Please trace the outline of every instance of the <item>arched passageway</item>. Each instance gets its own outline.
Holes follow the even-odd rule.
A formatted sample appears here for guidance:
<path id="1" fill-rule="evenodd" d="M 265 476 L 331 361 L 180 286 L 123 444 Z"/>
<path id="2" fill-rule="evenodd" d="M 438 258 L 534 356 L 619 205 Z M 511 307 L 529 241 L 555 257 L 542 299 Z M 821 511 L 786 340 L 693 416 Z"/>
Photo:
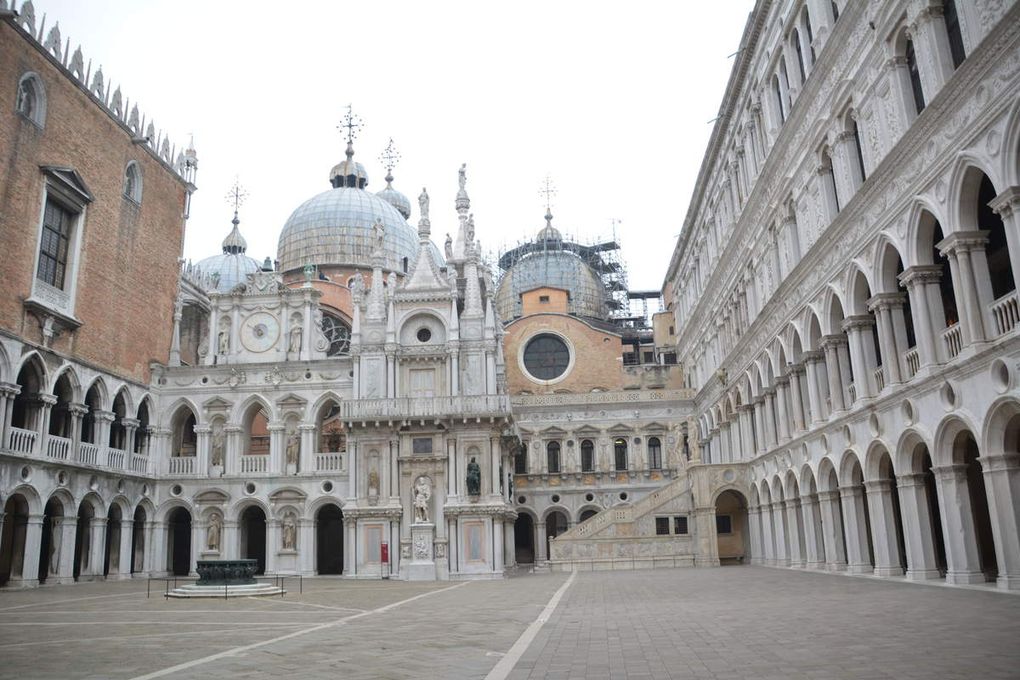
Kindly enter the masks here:
<path id="1" fill-rule="evenodd" d="M 534 523 L 532 517 L 528 514 L 521 512 L 515 522 L 515 555 L 517 564 L 529 564 L 534 563 L 535 559 L 534 532 Z"/>
<path id="2" fill-rule="evenodd" d="M 597 509 L 589 508 L 581 511 L 579 518 L 579 522 L 583 522 L 599 513 Z"/>
<path id="3" fill-rule="evenodd" d="M 172 575 L 186 576 L 190 571 L 192 543 L 191 539 L 192 529 L 192 518 L 190 512 L 184 508 L 178 507 L 171 511 L 168 518 L 167 553 L 167 569 Z"/>
<path id="4" fill-rule="evenodd" d="M 22 579 L 29 514 L 29 506 L 26 498 L 20 494 L 13 494 L 4 505 L 5 520 L 3 526 L 3 531 L 0 537 L 0 585 L 6 584 L 10 581 Z"/>
<path id="5" fill-rule="evenodd" d="M 250 506 L 241 513 L 241 548 L 240 553 L 243 559 L 253 559 L 257 560 L 256 574 L 265 574 L 266 556 L 266 517 L 264 511 L 256 506 Z"/>
<path id="6" fill-rule="evenodd" d="M 120 564 L 120 546 L 123 539 L 122 532 L 122 512 L 119 506 L 111 505 L 107 519 L 103 569 L 104 576 L 108 576 L 112 573 L 117 575 L 123 571 Z"/>
<path id="7" fill-rule="evenodd" d="M 315 515 L 316 527 L 316 570 L 319 575 L 338 574 L 343 573 L 343 517 L 341 509 L 335 505 L 330 504 L 322 507 Z"/>
<path id="8" fill-rule="evenodd" d="M 546 555 L 551 557 L 550 541 L 554 538 L 568 530 L 568 520 L 564 513 L 557 511 L 551 511 L 546 518 Z"/>
<path id="9" fill-rule="evenodd" d="M 733 490 L 728 490 L 720 494 L 715 503 L 716 528 L 719 560 L 721 564 L 739 564 L 747 562 L 750 555 L 747 507 L 747 502 L 743 495 Z"/>
<path id="10" fill-rule="evenodd" d="M 146 513 L 144 507 L 138 506 L 135 511 L 133 517 L 132 533 L 131 562 L 130 572 L 133 573 L 144 571 L 145 529 L 146 519 Z"/>
<path id="11" fill-rule="evenodd" d="M 93 574 L 92 567 L 92 542 L 94 527 L 95 512 L 89 501 L 85 500 L 80 503 L 77 514 L 77 521 L 75 537 L 73 576 L 76 581 Z"/>
<path id="12" fill-rule="evenodd" d="M 45 583 L 49 577 L 56 577 L 59 573 L 63 531 L 63 504 L 56 498 L 51 498 L 45 506 L 40 550 L 38 576 L 40 583 Z"/>
<path id="13" fill-rule="evenodd" d="M 953 442 L 953 462 L 965 465 L 967 490 L 969 502 L 970 526 L 965 528 L 972 530 L 976 543 L 980 569 L 984 573 L 986 580 L 994 581 L 998 574 L 998 568 L 986 487 L 979 456 L 978 446 L 972 434 L 965 430 L 958 433 Z"/>

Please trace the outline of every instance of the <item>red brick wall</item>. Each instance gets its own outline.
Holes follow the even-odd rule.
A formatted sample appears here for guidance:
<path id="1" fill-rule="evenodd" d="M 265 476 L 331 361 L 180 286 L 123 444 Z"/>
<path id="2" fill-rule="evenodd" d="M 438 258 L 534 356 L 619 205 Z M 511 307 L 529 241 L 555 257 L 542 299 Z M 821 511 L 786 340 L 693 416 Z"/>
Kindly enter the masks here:
<path id="1" fill-rule="evenodd" d="M 42 343 L 39 321 L 22 306 L 31 291 L 39 229 L 44 179 L 40 164 L 76 168 L 96 200 L 87 206 L 79 258 L 75 315 L 83 324 L 75 331 L 58 336 L 52 348 L 126 378 L 148 381 L 148 362 L 168 360 L 180 253 L 184 236 L 183 217 L 186 193 L 184 184 L 140 146 L 132 143 L 130 134 L 28 40 L 22 31 L 0 20 L 0 249 L 0 327 L 33 342 Z M 46 119 L 42 130 L 15 112 L 17 84 L 27 70 L 40 75 L 46 91 Z M 143 176 L 143 197 L 140 207 L 123 197 L 123 174 L 128 161 L 137 160 Z"/>

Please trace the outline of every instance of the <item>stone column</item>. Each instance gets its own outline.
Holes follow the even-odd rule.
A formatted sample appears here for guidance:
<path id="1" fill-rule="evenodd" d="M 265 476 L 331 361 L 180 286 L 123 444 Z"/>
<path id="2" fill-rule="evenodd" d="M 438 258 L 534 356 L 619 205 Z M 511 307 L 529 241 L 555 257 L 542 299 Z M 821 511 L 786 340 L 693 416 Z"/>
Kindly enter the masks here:
<path id="1" fill-rule="evenodd" d="M 753 431 L 753 406 L 744 404 L 737 407 L 740 417 L 741 439 L 740 456 L 740 460 L 753 458 L 756 452 Z"/>
<path id="2" fill-rule="evenodd" d="M 754 436 L 755 448 L 758 454 L 763 454 L 767 450 L 767 446 L 765 433 L 764 414 L 763 415 L 765 401 L 763 397 L 759 396 L 753 400 L 754 430 Z"/>
<path id="3" fill-rule="evenodd" d="M 240 459 L 244 442 L 242 441 L 243 433 L 243 428 L 237 425 L 224 425 L 224 433 L 226 440 L 226 449 L 224 465 L 226 474 L 233 475 L 240 474 Z"/>
<path id="4" fill-rule="evenodd" d="M 795 567 L 803 568 L 805 565 L 804 553 L 802 549 L 801 536 L 799 521 L 801 506 L 799 499 L 792 498 L 783 503 L 786 522 L 789 548 L 790 566 Z"/>
<path id="5" fill-rule="evenodd" d="M 315 471 L 316 461 L 316 444 L 315 440 L 316 426 L 314 423 L 305 423 L 298 425 L 300 439 L 299 454 L 297 469 L 298 472 Z"/>
<path id="6" fill-rule="evenodd" d="M 794 364 L 790 370 L 790 384 L 792 407 L 793 423 L 795 432 L 802 432 L 806 430 L 805 415 L 803 405 L 803 394 L 801 384 L 805 371 L 803 364 Z"/>
<path id="7" fill-rule="evenodd" d="M 788 403 L 790 377 L 786 376 L 782 376 L 776 379 L 776 395 L 778 438 L 780 442 L 787 442 L 790 438 L 790 425 Z"/>
<path id="8" fill-rule="evenodd" d="M 983 261 L 987 235 L 981 231 L 966 232 L 960 231 L 951 234 L 936 245 L 940 252 L 948 258 L 954 285 L 954 293 L 957 297 L 957 306 L 960 312 L 964 344 L 985 341 L 987 337 L 984 318 L 986 314 L 985 303 L 991 302 L 991 294 L 982 295 L 982 289 L 989 286 L 987 274 L 987 264 Z M 979 270 L 975 271 L 975 251 L 982 257 L 977 262 Z M 983 269 L 985 281 L 978 281 Z"/>
<path id="9" fill-rule="evenodd" d="M 125 465 L 130 466 L 129 461 L 130 457 L 135 451 L 135 439 L 136 433 L 140 425 L 140 421 L 134 418 L 128 418 L 126 417 L 122 419 L 122 423 L 125 429 L 125 451 L 127 455 L 125 457 Z"/>
<path id="10" fill-rule="evenodd" d="M 873 336 L 874 330 L 874 320 L 870 314 L 847 316 L 843 323 L 843 330 L 847 333 L 850 350 L 851 362 L 853 367 L 854 383 L 858 399 L 874 397 L 877 393 L 877 388 L 874 377 L 874 371 L 877 366 L 877 361 Z"/>
<path id="11" fill-rule="evenodd" d="M 1003 222 L 1014 282 L 1020 285 L 1020 186 L 1011 186 L 998 195 L 989 204 L 993 211 L 1000 216 Z"/>
<path id="12" fill-rule="evenodd" d="M 504 553 L 504 560 L 507 567 L 516 567 L 515 542 L 515 527 L 513 522 L 509 521 L 504 521 L 504 530 L 503 528 L 504 543 L 503 547 Z"/>
<path id="13" fill-rule="evenodd" d="M 732 454 L 731 437 L 731 430 L 729 421 L 720 423 L 719 429 L 720 437 L 719 435 L 720 443 L 719 449 L 720 451 L 720 462 L 732 462 L 733 458 Z"/>
<path id="14" fill-rule="evenodd" d="M 44 457 L 48 455 L 48 446 L 50 419 L 52 407 L 57 403 L 57 396 L 50 394 L 37 394 L 37 398 L 39 406 L 39 420 L 38 439 L 36 454 Z"/>
<path id="15" fill-rule="evenodd" d="M 196 435 L 196 473 L 205 475 L 209 474 L 209 468 L 211 461 L 211 438 L 212 428 L 206 425 L 204 426 L 197 426 L 193 429 Z M 167 457 L 167 462 L 164 468 L 169 465 L 169 458 L 173 456 L 176 452 L 170 451 Z"/>
<path id="16" fill-rule="evenodd" d="M 499 439 L 493 436 L 489 438 L 489 493 L 495 496 L 499 494 L 499 487 L 500 481 L 499 477 L 500 457 L 500 446 Z M 565 447 L 561 451 L 561 456 L 566 456 Z M 564 461 L 561 459 L 561 470 L 566 469 L 562 466 Z"/>
<path id="17" fill-rule="evenodd" d="M 938 486 L 938 497 L 943 526 L 947 563 L 946 583 L 954 584 L 984 583 L 986 579 L 981 567 L 980 556 L 976 539 L 965 465 L 947 465 L 933 468 Z"/>
<path id="18" fill-rule="evenodd" d="M 842 335 L 831 335 L 822 337 L 822 344 L 825 360 L 826 376 L 831 409 L 834 413 L 844 411 L 848 406 L 845 396 L 846 392 L 846 386 L 850 378 L 849 373 L 843 374 L 838 355 L 838 344 L 845 340 Z"/>
<path id="19" fill-rule="evenodd" d="M 748 507 L 748 527 L 751 549 L 748 561 L 752 564 L 764 564 L 764 548 L 761 527 L 761 511 L 759 507 Z"/>
<path id="20" fill-rule="evenodd" d="M 493 551 L 493 571 L 501 574 L 504 570 L 504 563 L 503 546 L 504 542 L 503 535 L 503 523 L 499 517 L 492 517 L 493 541 L 492 540 Z"/>
<path id="21" fill-rule="evenodd" d="M 859 486 L 839 487 L 843 512 L 844 526 L 844 533 L 846 541 L 848 568 L 849 573 L 860 574 L 872 573 L 873 569 L 869 552 L 863 490 Z"/>
<path id="22" fill-rule="evenodd" d="M 2 436 L 0 436 L 0 447 L 9 447 L 10 443 L 9 435 L 12 426 L 13 406 L 15 397 L 19 394 L 21 389 L 19 385 L 13 384 L 4 384 L 0 386 L 0 408 L 2 408 L 2 416 L 0 416 L 0 425 L 2 425 Z"/>
<path id="23" fill-rule="evenodd" d="M 823 352 L 817 351 L 804 352 L 805 362 L 805 368 L 808 393 L 808 406 L 811 424 L 819 425 L 827 419 L 828 415 L 825 409 L 825 402 L 820 386 L 823 380 L 827 380 L 827 376 L 822 376 L 818 366 L 822 362 Z"/>
<path id="24" fill-rule="evenodd" d="M 68 406 L 68 410 L 69 414 L 72 419 L 71 436 L 71 450 L 70 455 L 73 460 L 79 460 L 79 448 L 81 441 L 82 423 L 84 415 L 88 412 L 88 408 L 86 404 L 73 403 Z"/>
<path id="25" fill-rule="evenodd" d="M 55 527 L 53 538 L 59 539 L 59 546 L 55 556 L 57 560 L 56 582 L 63 584 L 69 584 L 74 582 L 74 555 L 76 528 L 76 517 L 57 517 L 52 519 Z M 51 564 L 51 573 L 54 566 Z"/>
<path id="26" fill-rule="evenodd" d="M 88 564 L 83 566 L 81 573 L 82 577 L 88 575 L 102 577 L 104 569 L 105 549 L 105 545 L 107 525 L 107 518 L 103 517 L 93 517 L 90 521 L 90 530 L 89 534 L 90 546 Z"/>
<path id="27" fill-rule="evenodd" d="M 865 481 L 866 499 L 868 505 L 871 528 L 872 544 L 874 552 L 874 566 L 873 573 L 877 576 L 898 576 L 904 574 L 900 560 L 897 536 L 898 530 L 894 508 L 894 501 L 892 493 L 892 481 L 887 479 Z"/>
<path id="28" fill-rule="evenodd" d="M 21 587 L 37 586 L 39 583 L 38 579 L 39 561 L 40 556 L 44 515 L 31 514 L 27 518 L 25 530 L 24 552 L 20 574 L 15 575 L 12 563 L 12 571 L 9 582 L 10 586 Z"/>
<path id="29" fill-rule="evenodd" d="M 997 583 L 1000 588 L 1013 590 L 1020 589 L 1020 516 L 1020 453 L 1006 453 L 994 456 L 982 456 L 979 460 L 982 467 L 987 495 L 995 547 L 998 572 Z"/>
<path id="30" fill-rule="evenodd" d="M 776 546 L 773 534 L 774 524 L 771 504 L 764 503 L 760 506 L 761 512 L 761 523 L 764 547 L 763 554 L 763 564 L 770 566 L 777 566 Z"/>
<path id="31" fill-rule="evenodd" d="M 210 310 L 208 332 L 208 343 L 206 349 L 206 353 L 201 362 L 204 365 L 215 365 L 217 362 L 217 357 L 219 352 L 218 341 L 220 329 L 218 303 L 219 294 L 213 292 L 209 294 L 210 302 Z"/>
<path id="32" fill-rule="evenodd" d="M 824 538 L 821 531 L 821 523 L 819 513 L 819 505 L 817 495 L 812 494 L 801 497 L 801 509 L 805 543 L 805 566 L 809 569 L 821 569 L 825 568 Z"/>
<path id="33" fill-rule="evenodd" d="M 784 501 L 774 501 L 771 505 L 772 511 L 773 527 L 775 539 L 776 557 L 776 566 L 790 566 L 790 559 L 785 518 L 784 505 Z"/>
<path id="34" fill-rule="evenodd" d="M 906 576 L 907 580 L 924 580 L 941 578 L 936 558 L 932 521 L 924 474 L 903 474 L 896 477 L 903 528 L 907 567 Z"/>
<path id="35" fill-rule="evenodd" d="M 265 569 L 265 573 L 275 573 L 278 553 L 282 549 L 281 538 L 281 523 L 279 519 L 275 518 L 267 517 L 266 522 L 266 536 Z M 298 544 L 297 548 L 302 548 Z"/>
<path id="36" fill-rule="evenodd" d="M 764 390 L 765 407 L 763 410 L 763 417 L 765 424 L 765 429 L 767 448 L 773 448 L 778 445 L 778 440 L 776 428 L 776 389 L 774 387 Z"/>
<path id="37" fill-rule="evenodd" d="M 122 518 L 120 524 L 120 533 L 117 560 L 117 565 L 116 574 L 118 579 L 124 579 L 131 578 L 132 542 L 134 520 Z M 111 569 L 111 575 L 115 571 Z M 111 562 L 113 557 L 111 554 Z"/>
<path id="38" fill-rule="evenodd" d="M 344 561 L 343 572 L 345 576 L 352 576 L 356 575 L 357 571 L 356 547 L 357 543 L 357 520 L 344 518 L 344 542 L 345 544 L 343 558 Z"/>
<path id="39" fill-rule="evenodd" d="M 818 492 L 821 528 L 825 553 L 825 568 L 830 571 L 844 571 L 847 567 L 846 557 L 844 549 L 844 532 L 840 507 L 840 496 L 838 490 Z"/>
<path id="40" fill-rule="evenodd" d="M 903 326 L 902 303 L 902 295 L 894 293 L 875 294 L 868 302 L 868 308 L 875 316 L 877 324 L 879 344 L 881 349 L 882 359 L 882 368 L 886 385 L 902 382 L 902 373 L 900 363 L 902 359 L 902 352 L 906 349 L 905 326 Z M 894 319 L 894 307 L 899 313 L 899 325 Z M 902 339 L 897 336 L 902 334 Z"/>
<path id="41" fill-rule="evenodd" d="M 929 367 L 941 362 L 945 351 L 939 348 L 941 332 L 945 327 L 945 320 L 940 291 L 938 287 L 941 276 L 941 267 L 937 265 L 916 265 L 908 268 L 899 275 L 899 280 L 907 289 L 910 301 L 920 366 Z"/>
<path id="42" fill-rule="evenodd" d="M 938 93 L 954 72 L 954 68 L 942 6 L 924 4 L 917 15 L 913 33 L 918 57 L 924 60 L 924 67 L 919 71 L 925 93 Z"/>

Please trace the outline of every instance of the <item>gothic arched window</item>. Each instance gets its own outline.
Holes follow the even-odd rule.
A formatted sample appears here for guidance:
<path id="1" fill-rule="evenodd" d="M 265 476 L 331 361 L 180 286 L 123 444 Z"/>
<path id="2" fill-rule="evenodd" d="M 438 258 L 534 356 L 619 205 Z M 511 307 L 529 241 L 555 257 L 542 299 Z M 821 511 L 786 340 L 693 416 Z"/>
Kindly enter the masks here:
<path id="1" fill-rule="evenodd" d="M 595 467 L 594 444 L 591 440 L 583 440 L 580 445 L 581 453 L 581 464 L 582 472 L 593 472 Z"/>
<path id="2" fill-rule="evenodd" d="M 138 165 L 135 161 L 130 161 L 126 167 L 125 171 L 123 192 L 125 197 L 136 203 L 140 204 L 142 196 L 142 180 L 140 171 Z"/>
<path id="3" fill-rule="evenodd" d="M 548 472 L 552 474 L 559 473 L 560 471 L 560 453 L 561 447 L 559 442 L 553 441 L 547 444 L 547 462 Z"/>
<path id="4" fill-rule="evenodd" d="M 328 343 L 326 354 L 331 357 L 350 354 L 350 338 L 351 334 L 350 327 L 343 321 L 337 317 L 327 314 L 323 314 L 322 319 L 322 331 Z"/>
<path id="5" fill-rule="evenodd" d="M 38 77 L 33 73 L 26 73 L 19 81 L 15 108 L 17 112 L 40 127 L 44 125 L 46 106 L 44 90 Z"/>

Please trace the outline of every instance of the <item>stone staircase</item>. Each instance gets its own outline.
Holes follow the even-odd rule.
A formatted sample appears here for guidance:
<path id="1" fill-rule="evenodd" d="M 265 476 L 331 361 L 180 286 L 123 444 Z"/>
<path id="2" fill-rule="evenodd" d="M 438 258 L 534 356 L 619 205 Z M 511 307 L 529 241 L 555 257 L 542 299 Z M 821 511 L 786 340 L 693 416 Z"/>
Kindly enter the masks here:
<path id="1" fill-rule="evenodd" d="M 688 530 L 693 529 L 691 490 L 691 481 L 684 469 L 679 476 L 635 502 L 620 504 L 605 509 L 552 540 L 550 547 L 550 567 L 555 571 L 626 569 L 689 566 L 694 564 L 694 537 L 689 533 L 685 535 L 656 535 L 654 515 L 688 516 Z"/>

